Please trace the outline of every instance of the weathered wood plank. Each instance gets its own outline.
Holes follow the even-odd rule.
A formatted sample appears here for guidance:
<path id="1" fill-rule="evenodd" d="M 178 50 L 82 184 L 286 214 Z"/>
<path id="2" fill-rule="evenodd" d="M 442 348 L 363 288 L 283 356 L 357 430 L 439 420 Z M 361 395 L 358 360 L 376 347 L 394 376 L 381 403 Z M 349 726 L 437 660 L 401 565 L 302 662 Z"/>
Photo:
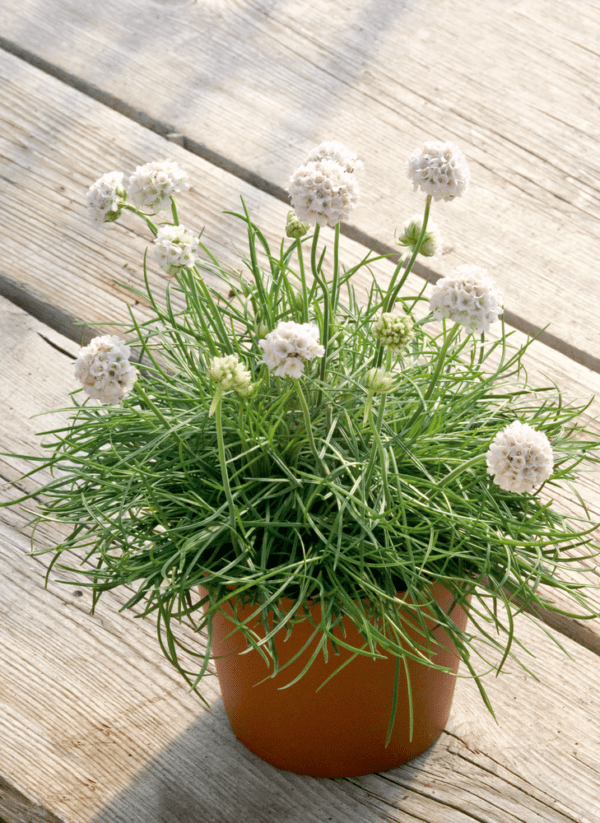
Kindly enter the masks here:
<path id="1" fill-rule="evenodd" d="M 110 331 L 110 321 L 128 321 L 126 303 L 132 296 L 115 281 L 141 288 L 143 254 L 149 238 L 135 221 L 126 219 L 100 230 L 88 225 L 84 204 L 87 185 L 108 168 L 132 168 L 143 159 L 171 156 L 188 168 L 194 188 L 182 196 L 181 219 L 196 229 L 205 223 L 204 240 L 235 269 L 241 267 L 234 246 L 243 250 L 245 241 L 242 223 L 221 214 L 222 208 L 237 209 L 240 192 L 274 247 L 278 247 L 287 210 L 284 204 L 145 129 L 13 57 L 0 54 L 0 67 L 7 67 L 16 82 L 0 87 L 0 100 L 6 103 L 0 110 L 3 160 L 0 171 L 4 181 L 3 227 L 6 233 L 0 271 L 0 289 L 70 337 L 81 338 L 81 322 L 88 319 L 97 330 Z M 531 347 L 527 362 L 532 381 L 542 385 L 555 380 L 568 396 L 585 398 L 594 393 L 599 397 L 589 414 L 600 412 L 600 376 L 537 342 Z M 547 614 L 554 626 L 596 649 L 600 630 Z M 582 478 L 581 489 L 593 515 L 600 520 L 600 492 L 595 474 Z M 344 238 L 342 260 L 351 265 L 364 255 L 359 244 Z M 378 281 L 385 283 L 391 275 L 391 265 L 383 261 L 373 268 Z M 164 276 L 150 263 L 152 286 L 159 294 L 164 287 Z M 571 512 L 576 503 L 573 493 L 557 493 L 558 504 Z M 20 241 L 24 232 L 35 241 L 35 251 Z M 149 314 L 142 304 L 134 307 L 141 319 Z M 419 280 L 413 277 L 407 288 L 418 290 Z M 13 436 L 20 437 L 20 423 L 16 421 Z M 49 407 L 42 399 L 36 412 Z M 364 275 L 357 288 L 367 287 Z M 524 337 L 518 332 L 514 337 L 522 343 Z"/>
<path id="2" fill-rule="evenodd" d="M 190 823 L 226 823 L 241 816 L 259 823 L 320 823 L 328 819 L 348 823 L 414 823 L 419 820 L 435 823 L 479 821 L 549 823 L 593 823 L 600 815 L 600 712 L 596 686 L 600 680 L 600 657 L 565 640 L 573 659 L 565 658 L 550 640 L 524 618 L 519 619 L 518 633 L 537 656 L 530 662 L 541 683 L 534 683 L 511 662 L 505 675 L 487 683 L 501 725 L 494 725 L 471 682 L 459 681 L 451 722 L 438 744 L 413 763 L 383 775 L 350 780 L 317 780 L 279 771 L 257 759 L 237 742 L 224 715 L 216 682 L 209 677 L 202 688 L 211 708 L 207 709 L 191 695 L 160 654 L 152 621 L 138 620 L 129 612 L 118 614 L 127 594 L 118 590 L 105 595 L 93 616 L 89 614 L 90 598 L 87 589 L 58 583 L 59 572 L 52 572 L 47 590 L 43 587 L 49 556 L 28 557 L 27 515 L 16 509 L 1 509 L 0 516 L 0 772 L 5 797 L 41 804 L 40 823 L 54 823 L 52 816 L 69 823 L 155 823 L 180 820 Z M 0 301 L 3 367 L 12 379 L 1 383 L 0 414 L 8 423 L 3 449 L 15 431 L 24 450 L 40 449 L 33 432 L 59 423 L 61 417 L 29 419 L 41 404 L 59 408 L 72 380 L 71 358 L 75 345 L 4 301 Z M 57 525 L 45 524 L 36 535 L 36 547 L 49 546 L 58 538 Z M 37 819 L 7 802 L 0 812 L 11 823 Z M 23 465 L 18 459 L 1 457 L 0 476 L 14 478 Z M 17 489 L 3 487 L 0 496 L 17 495 Z M 191 630 L 182 626 L 182 638 L 191 639 Z"/>
<path id="3" fill-rule="evenodd" d="M 411 4 L 390 0 L 351 0 L 342 9 L 335 3 L 216 0 L 152 2 L 133 0 L 55 0 L 5 0 L 0 11 L 1 43 L 128 115 L 163 133 L 179 132 L 190 149 L 281 195 L 290 174 L 311 147 L 324 139 L 339 139 L 357 150 L 364 160 L 363 205 L 351 219 L 356 229 L 389 245 L 397 224 L 419 209 L 401 170 L 405 156 L 425 139 L 452 139 L 464 149 L 472 164 L 472 195 L 435 209 L 449 252 L 430 266 L 444 274 L 460 263 L 473 262 L 489 267 L 507 293 L 507 309 L 529 330 L 552 325 L 545 339 L 580 361 L 599 369 L 600 343 L 594 330 L 600 291 L 595 262 L 600 256 L 597 135 L 600 125 L 597 102 L 600 13 L 599 1 L 492 0 L 474 5 L 470 0 L 421 0 Z M 114 147 L 109 140 L 102 155 L 108 160 Z M 39 135 L 44 129 L 41 118 L 33 130 Z"/>

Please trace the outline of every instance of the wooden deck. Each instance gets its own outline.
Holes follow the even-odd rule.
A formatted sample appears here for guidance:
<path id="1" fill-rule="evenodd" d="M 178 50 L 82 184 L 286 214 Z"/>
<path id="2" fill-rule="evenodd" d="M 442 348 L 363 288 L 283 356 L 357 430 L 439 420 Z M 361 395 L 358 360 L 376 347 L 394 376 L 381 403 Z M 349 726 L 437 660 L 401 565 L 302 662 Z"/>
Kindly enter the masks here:
<path id="1" fill-rule="evenodd" d="M 73 386 L 72 362 L 82 340 L 126 317 L 126 291 L 114 283 L 139 284 L 146 239 L 127 218 L 101 232 L 88 225 L 84 192 L 97 177 L 113 169 L 128 171 L 149 160 L 171 157 L 187 167 L 194 189 L 182 198 L 187 223 L 205 227 L 204 238 L 220 256 L 233 262 L 242 239 L 235 222 L 221 214 L 244 200 L 269 237 L 280 237 L 288 208 L 284 190 L 290 174 L 313 146 L 325 139 L 341 140 L 365 162 L 361 204 L 344 230 L 344 256 L 354 262 L 368 247 L 391 248 L 395 229 L 419 208 L 402 170 L 405 157 L 426 139 L 451 139 L 467 153 L 473 178 L 469 196 L 434 208 L 448 250 L 415 275 L 432 279 L 464 262 L 487 266 L 506 294 L 508 320 L 520 333 L 541 333 L 528 359 L 533 380 L 545 374 L 574 396 L 600 395 L 600 151 L 600 2 L 525 0 L 319 0 L 1 0 L 0 16 L 0 450 L 19 454 L 41 449 L 36 434 L 62 418 L 31 416 L 64 405 Z M 388 773 L 356 779 L 320 780 L 278 771 L 252 755 L 235 739 L 222 709 L 216 677 L 205 681 L 209 710 L 190 694 L 160 654 L 152 623 L 118 611 L 126 595 L 109 593 L 91 617 L 88 591 L 44 581 L 48 558 L 31 556 L 26 512 L 3 508 L 0 512 L 0 823 L 289 823 L 520 823 L 598 823 L 600 819 L 600 624 L 541 614 L 571 658 L 527 617 L 519 618 L 521 634 L 535 652 L 536 683 L 516 667 L 487 685 L 500 722 L 493 723 L 470 680 L 459 680 L 450 725 L 437 743 L 416 761 Z M 580 486 L 592 514 L 600 519 L 600 479 L 591 473 Z M 17 457 L 0 457 L 0 480 L 15 481 L 26 465 Z M 47 525 L 35 535 L 36 548 L 53 544 L 58 527 Z M 556 503 L 572 511 L 577 505 L 575 494 L 565 493 Z M 19 496 L 16 486 L 5 485 L 0 499 Z M 390 268 L 382 263 L 377 277 L 388 278 Z"/>

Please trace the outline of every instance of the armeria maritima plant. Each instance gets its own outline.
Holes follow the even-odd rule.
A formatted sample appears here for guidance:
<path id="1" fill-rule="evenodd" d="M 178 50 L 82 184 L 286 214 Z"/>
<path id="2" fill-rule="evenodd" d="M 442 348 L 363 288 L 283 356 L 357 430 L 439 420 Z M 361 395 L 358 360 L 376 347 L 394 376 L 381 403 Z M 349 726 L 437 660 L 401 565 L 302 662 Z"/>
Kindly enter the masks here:
<path id="1" fill-rule="evenodd" d="M 528 345 L 517 346 L 500 320 L 503 297 L 487 271 L 469 262 L 417 295 L 404 294 L 407 279 L 425 242 L 428 256 L 440 247 L 439 231 L 427 228 L 432 201 L 450 201 L 468 191 L 469 171 L 464 155 L 450 143 L 428 143 L 409 157 L 406 173 L 425 197 L 423 217 L 408 220 L 401 237 L 402 255 L 385 287 L 370 275 L 371 254 L 346 269 L 340 263 L 340 220 L 347 220 L 358 199 L 360 160 L 339 143 L 325 143 L 313 150 L 291 178 L 287 237 L 274 250 L 244 207 L 232 218 L 243 221 L 249 241 L 242 276 L 217 260 L 195 232 L 180 225 L 175 195 L 189 187 L 187 174 L 171 160 L 141 166 L 126 183 L 123 173 L 107 173 L 88 190 L 88 208 L 95 224 L 115 223 L 126 210 L 144 220 L 153 241 L 143 267 L 159 264 L 170 279 L 164 305 L 145 287 L 153 318 L 98 338 L 82 349 L 74 371 L 79 381 L 68 426 L 54 433 L 47 460 L 32 470 L 51 468 L 54 478 L 35 494 L 43 499 L 35 517 L 69 524 L 72 533 L 59 546 L 34 550 L 53 553 L 52 564 L 64 565 L 66 552 L 80 552 L 82 576 L 97 598 L 117 585 L 130 587 L 128 606 L 145 603 L 143 614 L 155 616 L 163 652 L 195 689 L 209 662 L 211 619 L 233 592 L 265 619 L 274 611 L 274 624 L 261 642 L 247 625 L 239 625 L 249 644 L 270 656 L 274 634 L 286 631 L 311 602 L 321 603 L 318 653 L 331 653 L 334 628 L 348 615 L 365 640 L 355 654 L 427 660 L 433 632 L 415 607 L 425 604 L 448 634 L 487 702 L 481 675 L 520 651 L 512 617 L 535 606 L 552 609 L 552 590 L 571 597 L 574 616 L 592 617 L 597 611 L 567 572 L 599 552 L 592 540 L 593 522 L 565 515 L 551 504 L 553 490 L 574 480 L 585 461 L 595 461 L 598 442 L 577 419 L 586 406 L 569 405 L 554 386 L 534 389 L 525 382 L 523 364 Z M 194 671 L 180 651 L 174 628 L 180 619 L 210 631 L 207 652 Z M 430 597 L 433 584 L 442 582 L 458 604 L 470 603 L 468 628 L 461 631 Z M 398 611 L 398 591 L 408 594 L 410 619 L 420 627 L 421 641 L 405 642 L 406 611 Z M 359 302 L 353 285 L 359 275 L 370 283 L 366 300 Z M 294 598 L 292 613 L 280 610 L 282 598 Z M 331 261 L 322 236 L 331 229 Z M 285 668 L 274 661 L 275 674 L 285 683 Z M 174 310 L 173 293 L 183 299 L 183 310 Z M 196 594 L 200 584 L 209 592 L 201 601 Z"/>

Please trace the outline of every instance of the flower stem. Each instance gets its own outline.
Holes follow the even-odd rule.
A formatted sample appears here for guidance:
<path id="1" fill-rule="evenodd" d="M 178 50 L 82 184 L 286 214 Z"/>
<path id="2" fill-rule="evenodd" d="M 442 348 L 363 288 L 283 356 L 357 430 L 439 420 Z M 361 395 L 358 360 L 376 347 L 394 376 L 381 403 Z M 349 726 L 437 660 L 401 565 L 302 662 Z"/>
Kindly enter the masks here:
<path id="1" fill-rule="evenodd" d="M 421 232 L 412 254 L 398 283 L 395 282 L 402 269 L 402 264 L 405 258 L 404 255 L 395 270 L 383 305 L 382 311 L 386 312 L 392 309 L 399 292 L 409 275 L 413 267 L 425 238 L 425 237 L 432 199 L 432 195 L 427 195 L 425 203 L 425 207 Z"/>
<path id="2" fill-rule="evenodd" d="M 296 247 L 301 280 L 302 296 L 302 323 L 308 322 L 308 293 L 304 260 L 301 237 L 295 240 Z"/>
<path id="3" fill-rule="evenodd" d="M 142 212 L 137 208 L 127 203 L 124 203 L 123 206 L 124 209 L 131 211 L 143 219 L 152 233 L 156 238 L 158 231 L 156 226 L 150 219 L 147 215 Z"/>
<path id="4" fill-rule="evenodd" d="M 173 222 L 175 226 L 179 226 L 180 224 L 178 215 L 177 204 L 176 200 L 172 195 L 170 199 L 171 203 L 171 211 L 172 209 Z"/>
<path id="5" fill-rule="evenodd" d="M 323 460 L 317 449 L 316 443 L 314 439 L 309 409 L 298 379 L 295 379 L 295 384 L 303 414 L 306 433 L 312 453 L 316 460 L 324 475 L 329 473 L 327 466 Z"/>
<path id="6" fill-rule="evenodd" d="M 231 540 L 232 546 L 237 557 L 240 555 L 235 532 L 236 530 L 236 509 L 235 502 L 232 495 L 227 468 L 222 420 L 222 391 L 220 386 L 216 394 L 216 398 L 215 418 L 218 449 L 218 455 L 224 492 L 229 506 Z"/>
<path id="7" fill-rule="evenodd" d="M 450 345 L 460 330 L 460 324 L 455 323 L 454 327 L 447 333 L 437 358 L 437 362 L 426 391 L 417 408 L 410 419 L 405 430 L 409 431 L 421 413 L 426 407 L 427 402 L 430 398 L 438 382 L 444 363 L 446 354 Z"/>

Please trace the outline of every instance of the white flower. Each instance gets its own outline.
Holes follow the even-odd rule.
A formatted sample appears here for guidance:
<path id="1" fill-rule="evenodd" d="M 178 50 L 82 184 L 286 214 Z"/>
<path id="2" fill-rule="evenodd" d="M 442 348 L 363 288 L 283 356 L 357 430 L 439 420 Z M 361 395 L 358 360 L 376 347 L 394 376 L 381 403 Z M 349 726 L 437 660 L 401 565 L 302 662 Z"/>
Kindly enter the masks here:
<path id="1" fill-rule="evenodd" d="M 212 380 L 218 383 L 221 389 L 225 390 L 232 389 L 243 396 L 248 395 L 252 389 L 251 382 L 251 373 L 245 368 L 236 355 L 227 355 L 229 356 L 217 357 L 212 358 L 209 364 L 209 373 Z"/>
<path id="2" fill-rule="evenodd" d="M 506 491 L 521 492 L 532 492 L 541 486 L 551 475 L 553 468 L 553 455 L 550 443 L 546 435 L 527 424 L 516 420 L 496 435 L 486 455 L 487 471 L 494 476 L 492 481 Z"/>
<path id="3" fill-rule="evenodd" d="M 319 344 L 319 330 L 317 325 L 313 323 L 306 323 L 300 324 L 293 321 L 281 321 L 275 329 L 267 334 L 265 339 L 259 340 L 258 344 L 263 350 L 263 360 L 270 370 L 275 369 L 275 375 L 297 378 L 303 373 L 305 362 L 316 357 L 322 357 L 325 353 L 324 347 Z"/>
<path id="4" fill-rule="evenodd" d="M 97 225 L 116 220 L 120 215 L 126 195 L 126 191 L 123 185 L 123 173 L 113 171 L 104 175 L 89 187 L 87 194 L 87 206 L 89 215 L 93 223 Z"/>
<path id="5" fill-rule="evenodd" d="M 452 142 L 426 142 L 421 149 L 416 149 L 406 161 L 406 173 L 413 182 L 415 191 L 419 188 L 428 195 L 432 195 L 435 200 L 449 201 L 465 193 L 469 187 L 470 174 L 465 156 Z"/>
<path id="6" fill-rule="evenodd" d="M 174 193 L 189 189 L 187 172 L 175 162 L 168 160 L 163 160 L 145 164 L 136 168 L 129 181 L 129 196 L 135 205 L 142 209 L 147 209 L 153 212 L 158 212 L 169 207 L 169 199 Z"/>
<path id="7" fill-rule="evenodd" d="M 339 143 L 324 143 L 313 150 L 306 161 L 293 173 L 288 190 L 293 208 L 299 220 L 311 224 L 334 226 L 341 221 L 347 219 L 359 196 L 359 186 L 354 172 L 360 163 L 355 156 Z"/>
<path id="8" fill-rule="evenodd" d="M 422 230 L 423 222 L 423 218 L 417 215 L 413 217 L 404 224 L 402 234 L 397 241 L 398 245 L 407 246 L 413 253 L 417 245 Z M 430 257 L 437 255 L 441 253 L 442 243 L 441 235 L 435 223 L 428 221 L 426 230 L 420 252 L 423 256 Z"/>
<path id="9" fill-rule="evenodd" d="M 85 392 L 92 398 L 106 404 L 115 404 L 120 402 L 131 389 L 137 378 L 136 368 L 129 362 L 131 351 L 129 346 L 120 338 L 110 335 L 95 337 L 88 346 L 82 348 L 75 363 L 75 376 L 81 383 Z"/>
<path id="10" fill-rule="evenodd" d="M 459 323 L 472 331 L 488 332 L 490 324 L 497 320 L 503 308 L 503 297 L 497 285 L 488 275 L 486 270 L 476 266 L 464 265 L 458 267 L 453 273 L 439 280 L 434 287 L 430 300 L 430 309 L 437 320 L 445 317 Z"/>
<path id="11" fill-rule="evenodd" d="M 174 276 L 183 266 L 192 267 L 198 259 L 199 249 L 197 236 L 182 226 L 167 225 L 159 228 L 152 251 L 152 258 L 169 274 Z"/>
<path id="12" fill-rule="evenodd" d="M 392 350 L 400 353 L 414 337 L 414 323 L 412 317 L 406 314 L 395 314 L 388 312 L 384 312 L 380 316 L 373 324 L 372 329 L 373 336 L 380 342 Z"/>
<path id="13" fill-rule="evenodd" d="M 334 141 L 323 142 L 311 151 L 304 163 L 315 162 L 325 159 L 329 159 L 334 161 L 339 165 L 343 167 L 344 171 L 351 173 L 362 169 L 363 163 L 358 159 L 357 155 L 346 148 L 342 143 Z"/>

